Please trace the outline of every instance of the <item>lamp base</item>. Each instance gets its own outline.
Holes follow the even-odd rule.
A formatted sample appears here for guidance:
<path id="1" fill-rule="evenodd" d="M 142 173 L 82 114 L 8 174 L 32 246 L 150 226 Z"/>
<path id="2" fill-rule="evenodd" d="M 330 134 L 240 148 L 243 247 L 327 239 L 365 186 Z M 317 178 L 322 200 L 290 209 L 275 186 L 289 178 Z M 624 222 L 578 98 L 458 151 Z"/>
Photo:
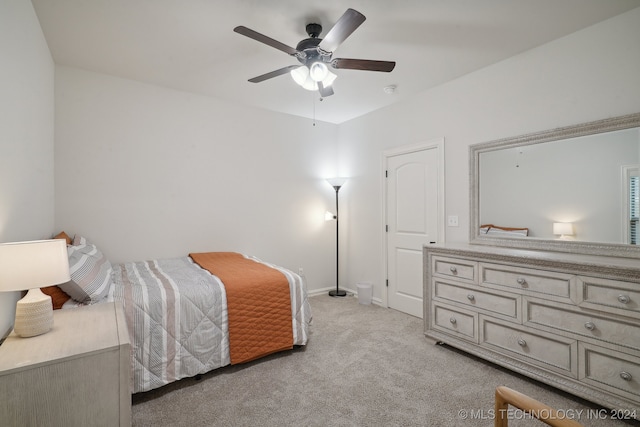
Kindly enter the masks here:
<path id="1" fill-rule="evenodd" d="M 52 300 L 50 296 L 43 293 L 39 288 L 35 288 L 28 291 L 27 295 L 16 303 L 16 314 L 14 328 L 15 333 L 22 337 L 31 337 L 43 334 L 51 330 L 53 323 L 53 311 Z"/>
<path id="2" fill-rule="evenodd" d="M 343 297 L 347 295 L 346 291 L 338 289 L 336 290 L 330 290 L 328 294 L 333 297 Z"/>

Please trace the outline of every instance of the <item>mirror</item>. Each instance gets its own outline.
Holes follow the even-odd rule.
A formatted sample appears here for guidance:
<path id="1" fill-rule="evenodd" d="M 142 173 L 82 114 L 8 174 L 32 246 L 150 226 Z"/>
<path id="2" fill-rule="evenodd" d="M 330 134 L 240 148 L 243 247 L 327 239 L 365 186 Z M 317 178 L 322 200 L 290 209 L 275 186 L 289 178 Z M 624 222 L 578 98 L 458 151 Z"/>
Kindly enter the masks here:
<path id="1" fill-rule="evenodd" d="M 636 237 L 640 207 L 640 113 L 479 144 L 470 146 L 470 243 L 520 248 L 640 258 L 640 245 Z"/>

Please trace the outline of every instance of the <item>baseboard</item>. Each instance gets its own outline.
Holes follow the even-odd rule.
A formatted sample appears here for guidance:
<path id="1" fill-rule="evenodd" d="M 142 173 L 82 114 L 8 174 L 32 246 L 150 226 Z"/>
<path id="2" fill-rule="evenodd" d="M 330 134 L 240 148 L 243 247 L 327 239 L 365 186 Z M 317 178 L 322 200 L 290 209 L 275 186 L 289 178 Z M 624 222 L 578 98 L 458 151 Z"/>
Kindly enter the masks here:
<path id="1" fill-rule="evenodd" d="M 334 287 L 328 287 L 326 288 L 316 289 L 308 292 L 308 297 L 313 297 L 323 295 L 327 295 L 329 291 L 334 290 Z M 347 297 L 357 297 L 357 291 L 349 288 L 341 288 L 339 289 L 347 291 Z M 381 299 L 373 297 L 372 300 L 372 304 L 379 305 L 377 306 L 382 306 L 382 302 Z"/>

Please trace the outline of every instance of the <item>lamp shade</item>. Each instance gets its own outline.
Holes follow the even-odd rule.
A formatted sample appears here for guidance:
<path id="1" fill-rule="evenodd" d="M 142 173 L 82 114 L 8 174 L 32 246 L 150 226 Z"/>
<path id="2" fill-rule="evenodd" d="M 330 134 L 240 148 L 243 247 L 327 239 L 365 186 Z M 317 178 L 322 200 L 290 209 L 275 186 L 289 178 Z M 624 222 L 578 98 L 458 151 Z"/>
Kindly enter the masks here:
<path id="1" fill-rule="evenodd" d="M 8 243 L 0 244 L 0 291 L 19 291 L 48 286 L 68 282 L 70 278 L 67 249 L 65 240 L 46 240 Z"/>
<path id="2" fill-rule="evenodd" d="M 326 180 L 329 184 L 335 188 L 340 188 L 345 183 L 347 179 L 343 177 L 335 177 L 333 178 L 329 178 Z"/>
<path id="3" fill-rule="evenodd" d="M 328 76 L 329 71 L 326 65 L 322 62 L 314 62 L 309 68 L 309 75 L 315 82 L 319 82 L 324 80 Z"/>
<path id="4" fill-rule="evenodd" d="M 306 66 L 303 65 L 290 71 L 290 73 L 295 82 L 302 87 L 307 90 L 313 91 L 318 89 L 317 83 L 312 79 L 310 75 L 309 70 Z"/>
<path id="5" fill-rule="evenodd" d="M 338 76 L 330 71 L 328 71 L 326 77 L 322 80 L 323 86 L 323 87 L 327 88 L 327 87 L 331 86 L 337 77 Z"/>
<path id="6" fill-rule="evenodd" d="M 574 233 L 573 228 L 573 224 L 571 223 L 553 223 L 553 234 L 556 235 L 563 235 L 567 236 L 575 234 Z"/>

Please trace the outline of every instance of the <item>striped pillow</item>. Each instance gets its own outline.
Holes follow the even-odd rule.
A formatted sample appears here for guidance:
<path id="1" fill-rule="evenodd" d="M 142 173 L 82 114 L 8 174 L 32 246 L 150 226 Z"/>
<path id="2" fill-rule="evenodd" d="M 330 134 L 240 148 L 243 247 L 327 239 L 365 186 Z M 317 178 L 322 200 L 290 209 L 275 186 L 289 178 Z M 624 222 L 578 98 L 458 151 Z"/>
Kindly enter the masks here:
<path id="1" fill-rule="evenodd" d="M 75 300 L 82 303 L 91 304 L 101 301 L 107 296 L 112 283 L 112 266 L 109 261 L 96 246 L 90 243 L 83 237 L 76 236 L 74 240 L 74 245 L 68 246 L 69 264 L 71 281 L 58 285 L 61 289 Z"/>

